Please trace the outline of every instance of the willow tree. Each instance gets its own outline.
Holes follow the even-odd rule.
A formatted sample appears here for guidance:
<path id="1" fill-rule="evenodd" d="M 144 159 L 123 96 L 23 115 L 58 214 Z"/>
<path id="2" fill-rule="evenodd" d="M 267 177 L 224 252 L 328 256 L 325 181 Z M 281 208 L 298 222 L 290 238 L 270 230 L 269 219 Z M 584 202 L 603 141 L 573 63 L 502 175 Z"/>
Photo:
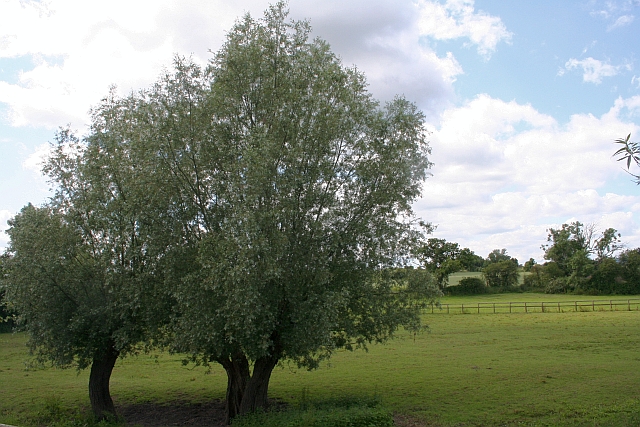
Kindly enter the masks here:
<path id="1" fill-rule="evenodd" d="M 226 42 L 205 69 L 178 57 L 174 69 L 148 89 L 119 100 L 112 95 L 96 109 L 82 160 L 77 165 L 62 155 L 53 173 L 62 188 L 76 182 L 90 183 L 59 197 L 64 215 L 56 222 L 72 230 L 84 255 L 73 259 L 99 259 L 98 270 L 123 280 L 117 292 L 104 292 L 118 298 L 109 305 L 127 319 L 133 308 L 146 307 L 140 295 L 171 296 L 172 345 L 175 351 L 187 352 L 195 362 L 222 364 L 227 374 L 227 420 L 266 405 L 269 380 L 275 365 L 286 360 L 311 368 L 340 348 L 354 349 L 389 339 L 401 326 L 419 328 L 419 307 L 437 292 L 424 274 L 399 282 L 390 269 L 406 261 L 419 238 L 411 205 L 419 195 L 430 164 L 423 115 L 415 105 L 400 97 L 382 106 L 368 94 L 366 79 L 357 69 L 344 66 L 323 40 L 309 38 L 309 23 L 288 20 L 283 3 L 270 7 L 260 21 L 245 15 L 229 32 Z M 116 351 L 127 351 L 133 339 L 114 340 Z M 141 309 L 139 318 L 168 320 Z M 95 241 L 104 248 L 95 253 L 89 244 Z M 89 225 L 81 218 L 96 218 Z M 146 326 L 148 321 L 130 323 Z"/>
<path id="2" fill-rule="evenodd" d="M 31 350 L 43 362 L 48 361 L 59 367 L 90 368 L 89 395 L 92 409 L 97 419 L 114 418 L 116 413 L 109 389 L 109 381 L 117 359 L 138 350 L 168 318 L 170 297 L 163 290 L 166 255 L 171 248 L 171 227 L 166 219 L 167 204 L 158 209 L 163 198 L 162 186 L 152 187 L 148 168 L 139 168 L 145 161 L 140 143 L 126 133 L 132 127 L 131 107 L 110 95 L 94 110 L 90 136 L 80 140 L 68 130 L 59 131 L 51 156 L 44 169 L 56 188 L 55 196 L 43 207 L 27 206 L 9 222 L 8 234 L 10 238 L 4 265 L 6 298 L 18 314 L 18 325 L 29 333 Z"/>
<path id="3" fill-rule="evenodd" d="M 146 128 L 139 130 L 157 143 L 158 165 L 176 190 L 174 203 L 191 212 L 184 240 L 197 254 L 191 269 L 176 282 L 175 349 L 190 353 L 196 361 L 221 363 L 228 376 L 227 403 L 228 419 L 266 405 L 269 380 L 274 367 L 284 359 L 311 368 L 338 348 L 352 349 L 388 339 L 401 325 L 416 326 L 419 322 L 417 303 L 407 295 L 416 288 L 397 291 L 387 269 L 406 260 L 417 237 L 411 204 L 419 195 L 430 164 L 423 116 L 416 106 L 400 96 L 382 106 L 369 95 L 365 76 L 355 68 L 345 67 L 322 39 L 309 39 L 309 23 L 289 20 L 282 2 L 268 9 L 262 20 L 245 16 L 229 31 L 226 42 L 204 70 L 186 61 L 177 60 L 175 73 L 169 74 L 143 95 Z M 423 298 L 433 296 L 426 283 L 420 284 Z"/>

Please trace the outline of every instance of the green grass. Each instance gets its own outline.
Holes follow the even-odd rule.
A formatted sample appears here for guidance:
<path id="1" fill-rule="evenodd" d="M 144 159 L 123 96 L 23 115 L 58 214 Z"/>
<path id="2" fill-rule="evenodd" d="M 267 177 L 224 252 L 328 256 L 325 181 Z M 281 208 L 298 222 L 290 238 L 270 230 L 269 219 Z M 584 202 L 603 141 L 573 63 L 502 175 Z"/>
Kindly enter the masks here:
<path id="1" fill-rule="evenodd" d="M 368 352 L 339 352 L 317 371 L 300 370 L 287 364 L 275 370 L 271 381 L 270 396 L 296 404 L 305 400 L 320 401 L 343 396 L 377 396 L 388 410 L 421 418 L 436 426 L 640 426 L 640 312 L 626 312 L 444 315 L 424 315 L 431 331 L 415 336 L 403 333 L 386 345 L 372 345 Z M 0 423 L 26 425 L 43 413 L 54 410 L 71 413 L 88 406 L 87 372 L 50 369 L 25 370 L 26 353 L 23 335 L 1 334 L 0 339 Z M 179 356 L 159 354 L 133 357 L 118 362 L 113 375 L 111 389 L 117 404 L 146 401 L 199 401 L 224 398 L 225 373 L 216 366 L 211 369 L 183 367 Z M 576 298 L 562 295 L 506 294 L 471 297 L 445 297 L 442 301 L 507 301 L 511 300 L 548 301 L 554 298 Z"/>
<path id="2" fill-rule="evenodd" d="M 459 284 L 460 280 L 470 277 L 475 277 L 484 280 L 482 272 L 472 272 L 463 271 L 459 272 L 453 273 L 448 276 L 448 286 L 455 286 Z M 520 270 L 518 274 L 519 274 L 518 279 L 518 284 L 521 285 L 524 283 L 524 276 L 530 274 Z"/>

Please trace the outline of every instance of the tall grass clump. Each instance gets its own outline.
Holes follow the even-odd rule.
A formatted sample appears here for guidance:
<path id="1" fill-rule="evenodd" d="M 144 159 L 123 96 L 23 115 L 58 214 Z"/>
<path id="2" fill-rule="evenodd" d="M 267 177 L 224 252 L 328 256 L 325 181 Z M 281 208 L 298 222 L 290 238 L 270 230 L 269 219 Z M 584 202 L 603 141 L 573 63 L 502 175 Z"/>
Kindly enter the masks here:
<path id="1" fill-rule="evenodd" d="M 258 412 L 234 419 L 232 425 L 234 427 L 394 427 L 393 417 L 390 412 L 381 407 L 377 398 L 364 398 L 360 397 L 336 398 L 313 401 L 309 400 L 307 390 L 303 389 L 302 397 L 296 406 L 290 407 L 284 410 L 276 410 L 265 412 Z"/>

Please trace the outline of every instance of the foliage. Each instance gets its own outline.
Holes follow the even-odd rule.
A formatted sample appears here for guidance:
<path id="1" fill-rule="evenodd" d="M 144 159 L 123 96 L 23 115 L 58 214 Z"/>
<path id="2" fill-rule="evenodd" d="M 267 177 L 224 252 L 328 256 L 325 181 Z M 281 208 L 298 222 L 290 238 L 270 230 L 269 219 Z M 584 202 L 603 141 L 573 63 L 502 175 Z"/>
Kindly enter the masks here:
<path id="1" fill-rule="evenodd" d="M 9 258 L 8 254 L 4 253 L 0 255 L 0 333 L 4 333 L 9 332 L 13 329 L 14 323 L 13 319 L 15 314 L 9 309 L 8 304 L 6 300 L 6 291 L 3 284 L 3 279 L 6 275 L 4 266 L 8 262 Z"/>
<path id="2" fill-rule="evenodd" d="M 58 132 L 51 156 L 45 164 L 44 171 L 56 187 L 55 196 L 43 207 L 27 206 L 9 222 L 5 284 L 9 303 L 17 312 L 18 325 L 29 332 L 31 349 L 41 362 L 49 361 L 60 367 L 92 368 L 88 388 L 96 418 L 115 417 L 115 410 L 109 392 L 109 377 L 118 357 L 137 352 L 141 342 L 150 342 L 154 337 L 153 332 L 168 320 L 168 300 L 162 290 L 164 280 L 163 265 L 168 248 L 171 226 L 159 212 L 168 208 L 161 185 L 154 186 L 150 179 L 154 175 L 140 166 L 146 161 L 126 145 L 133 145 L 136 141 L 123 136 L 130 125 L 130 119 L 110 95 L 92 113 L 91 134 L 81 141 L 67 128 Z"/>
<path id="3" fill-rule="evenodd" d="M 513 258 L 507 254 L 507 250 L 503 248 L 504 249 L 494 249 L 487 257 L 485 263 L 485 267 L 490 264 L 497 263 L 505 261 L 510 261 L 514 263 L 517 269 L 518 265 L 518 260 L 515 258 Z"/>
<path id="4" fill-rule="evenodd" d="M 485 282 L 481 279 L 476 277 L 469 277 L 460 280 L 459 284 L 455 286 L 450 286 L 445 289 L 449 295 L 471 295 L 482 294 L 487 292 L 487 286 Z"/>
<path id="5" fill-rule="evenodd" d="M 463 248 L 457 258 L 460 262 L 464 270 L 471 272 L 476 272 L 481 270 L 484 265 L 484 259 L 480 256 L 476 254 L 468 248 Z"/>
<path id="6" fill-rule="evenodd" d="M 406 263 L 422 235 L 417 231 L 411 204 L 420 194 L 430 163 L 423 115 L 416 106 L 399 96 L 382 107 L 367 91 L 365 78 L 357 69 L 344 67 L 325 41 L 309 38 L 311 30 L 307 22 L 288 21 L 284 3 L 270 7 L 260 21 L 246 15 L 229 30 L 225 44 L 205 69 L 185 59 L 176 58 L 174 71 L 163 76 L 153 87 L 119 100 L 113 92 L 93 111 L 91 132 L 81 144 L 69 131 L 62 136 L 70 149 L 60 148 L 48 171 L 61 188 L 53 204 L 44 211 L 30 207 L 16 224 L 34 228 L 36 219 L 47 222 L 55 247 L 41 247 L 52 271 L 71 275 L 71 282 L 108 295 L 102 301 L 89 300 L 77 314 L 73 303 L 59 295 L 48 316 L 64 327 L 76 319 L 84 326 L 84 313 L 95 313 L 95 325 L 121 355 L 170 319 L 155 314 L 155 309 L 171 314 L 171 349 L 184 352 L 197 364 L 221 363 L 229 376 L 228 402 L 229 418 L 265 405 L 271 370 L 284 359 L 311 369 L 340 348 L 353 349 L 389 339 L 401 326 L 418 330 L 420 305 L 438 295 L 428 280 L 408 280 L 405 292 L 394 292 L 397 283 L 388 270 Z M 17 250 L 21 227 L 13 226 L 15 264 L 29 261 L 28 251 Z M 89 364 L 80 351 L 91 343 L 81 342 L 64 356 Z M 35 326 L 32 312 L 18 307 L 22 317 Z M 35 343 L 51 354 L 54 345 Z M 69 290 L 71 296 L 85 289 Z"/>
<path id="7" fill-rule="evenodd" d="M 428 271 L 435 272 L 444 266 L 445 262 L 457 259 L 461 253 L 458 243 L 452 242 L 448 242 L 444 239 L 430 238 L 414 252 L 415 254 Z"/>
<path id="8" fill-rule="evenodd" d="M 618 285 L 619 293 L 634 295 L 640 294 L 640 248 L 632 249 L 624 251 L 619 255 L 618 260 L 622 268 L 622 277 L 623 281 Z"/>
<path id="9" fill-rule="evenodd" d="M 624 278 L 625 272 L 614 255 L 622 249 L 621 236 L 614 228 L 608 228 L 599 234 L 593 224 L 584 225 L 578 221 L 570 224 L 563 224 L 560 229 L 549 229 L 548 244 L 541 246 L 545 251 L 545 259 L 550 261 L 545 263 L 538 275 L 538 279 L 544 284 L 546 292 L 553 293 L 564 292 L 571 292 L 597 294 L 602 293 L 612 294 L 629 292 L 630 288 Z"/>
<path id="10" fill-rule="evenodd" d="M 537 265 L 537 264 L 534 258 L 530 258 L 529 260 L 525 262 L 523 266 L 523 270 L 526 272 L 531 272 L 535 265 Z"/>
<path id="11" fill-rule="evenodd" d="M 521 290 L 527 292 L 544 292 L 544 283 L 541 277 L 541 271 L 543 267 L 539 265 L 532 267 L 531 274 L 525 274 L 523 278 L 523 283 L 521 286 Z"/>
<path id="12" fill-rule="evenodd" d="M 631 162 L 635 162 L 636 166 L 640 166 L 640 145 L 638 142 L 634 142 L 630 141 L 630 134 L 624 139 L 618 139 L 614 142 L 623 146 L 614 153 L 614 156 L 621 156 L 616 160 L 626 162 L 626 167 L 629 174 L 635 179 L 636 183 L 640 185 L 640 175 L 635 175 L 630 172 Z"/>
<path id="13" fill-rule="evenodd" d="M 576 268 L 584 268 L 585 261 L 593 255 L 599 260 L 612 256 L 622 248 L 619 232 L 611 227 L 598 234 L 594 224 L 585 225 L 577 221 L 569 224 L 563 224 L 560 229 L 548 229 L 547 245 L 541 245 L 545 253 L 545 259 L 556 262 L 566 276 L 576 273 L 581 274 Z"/>
<path id="14" fill-rule="evenodd" d="M 460 249 L 458 243 L 452 242 L 448 242 L 443 239 L 433 238 L 429 238 L 414 251 L 414 255 L 418 258 L 426 269 L 434 274 L 438 286 L 442 289 L 447 286 L 449 275 L 462 270 L 473 271 L 477 271 L 483 266 L 484 260 L 468 248 Z"/>
<path id="15" fill-rule="evenodd" d="M 488 287 L 499 289 L 507 289 L 516 286 L 518 282 L 518 265 L 511 259 L 506 260 L 491 262 L 483 269 L 483 273 Z"/>

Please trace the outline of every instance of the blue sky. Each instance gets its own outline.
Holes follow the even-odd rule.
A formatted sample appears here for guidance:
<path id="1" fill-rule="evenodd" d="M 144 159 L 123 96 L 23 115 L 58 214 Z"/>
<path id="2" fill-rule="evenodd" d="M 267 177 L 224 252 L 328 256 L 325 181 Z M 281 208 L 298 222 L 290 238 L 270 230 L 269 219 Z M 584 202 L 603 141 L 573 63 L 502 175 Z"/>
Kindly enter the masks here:
<path id="1" fill-rule="evenodd" d="M 419 216 L 438 225 L 435 236 L 458 242 L 485 257 L 492 249 L 504 248 L 522 261 L 534 256 L 540 262 L 547 229 L 574 220 L 618 229 L 629 247 L 640 247 L 640 190 L 611 156 L 615 149 L 613 140 L 629 135 L 640 141 L 640 1 L 624 0 L 524 1 L 474 0 L 367 0 L 290 0 L 291 17 L 309 19 L 316 35 L 327 40 L 347 65 L 355 65 L 367 75 L 372 94 L 383 101 L 401 93 L 418 104 L 426 114 L 435 165 L 415 209 Z M 77 0 L 0 0 L 0 230 L 6 229 L 6 221 L 27 203 L 43 203 L 48 195 L 48 184 L 39 173 L 39 164 L 57 127 L 68 123 L 82 134 L 86 129 L 89 109 L 115 84 L 121 94 L 150 85 L 170 63 L 174 54 L 190 55 L 204 64 L 223 42 L 225 32 L 245 11 L 259 17 L 269 1 L 180 0 L 85 2 Z M 0 248 L 7 245 L 7 235 L 0 235 Z"/>

